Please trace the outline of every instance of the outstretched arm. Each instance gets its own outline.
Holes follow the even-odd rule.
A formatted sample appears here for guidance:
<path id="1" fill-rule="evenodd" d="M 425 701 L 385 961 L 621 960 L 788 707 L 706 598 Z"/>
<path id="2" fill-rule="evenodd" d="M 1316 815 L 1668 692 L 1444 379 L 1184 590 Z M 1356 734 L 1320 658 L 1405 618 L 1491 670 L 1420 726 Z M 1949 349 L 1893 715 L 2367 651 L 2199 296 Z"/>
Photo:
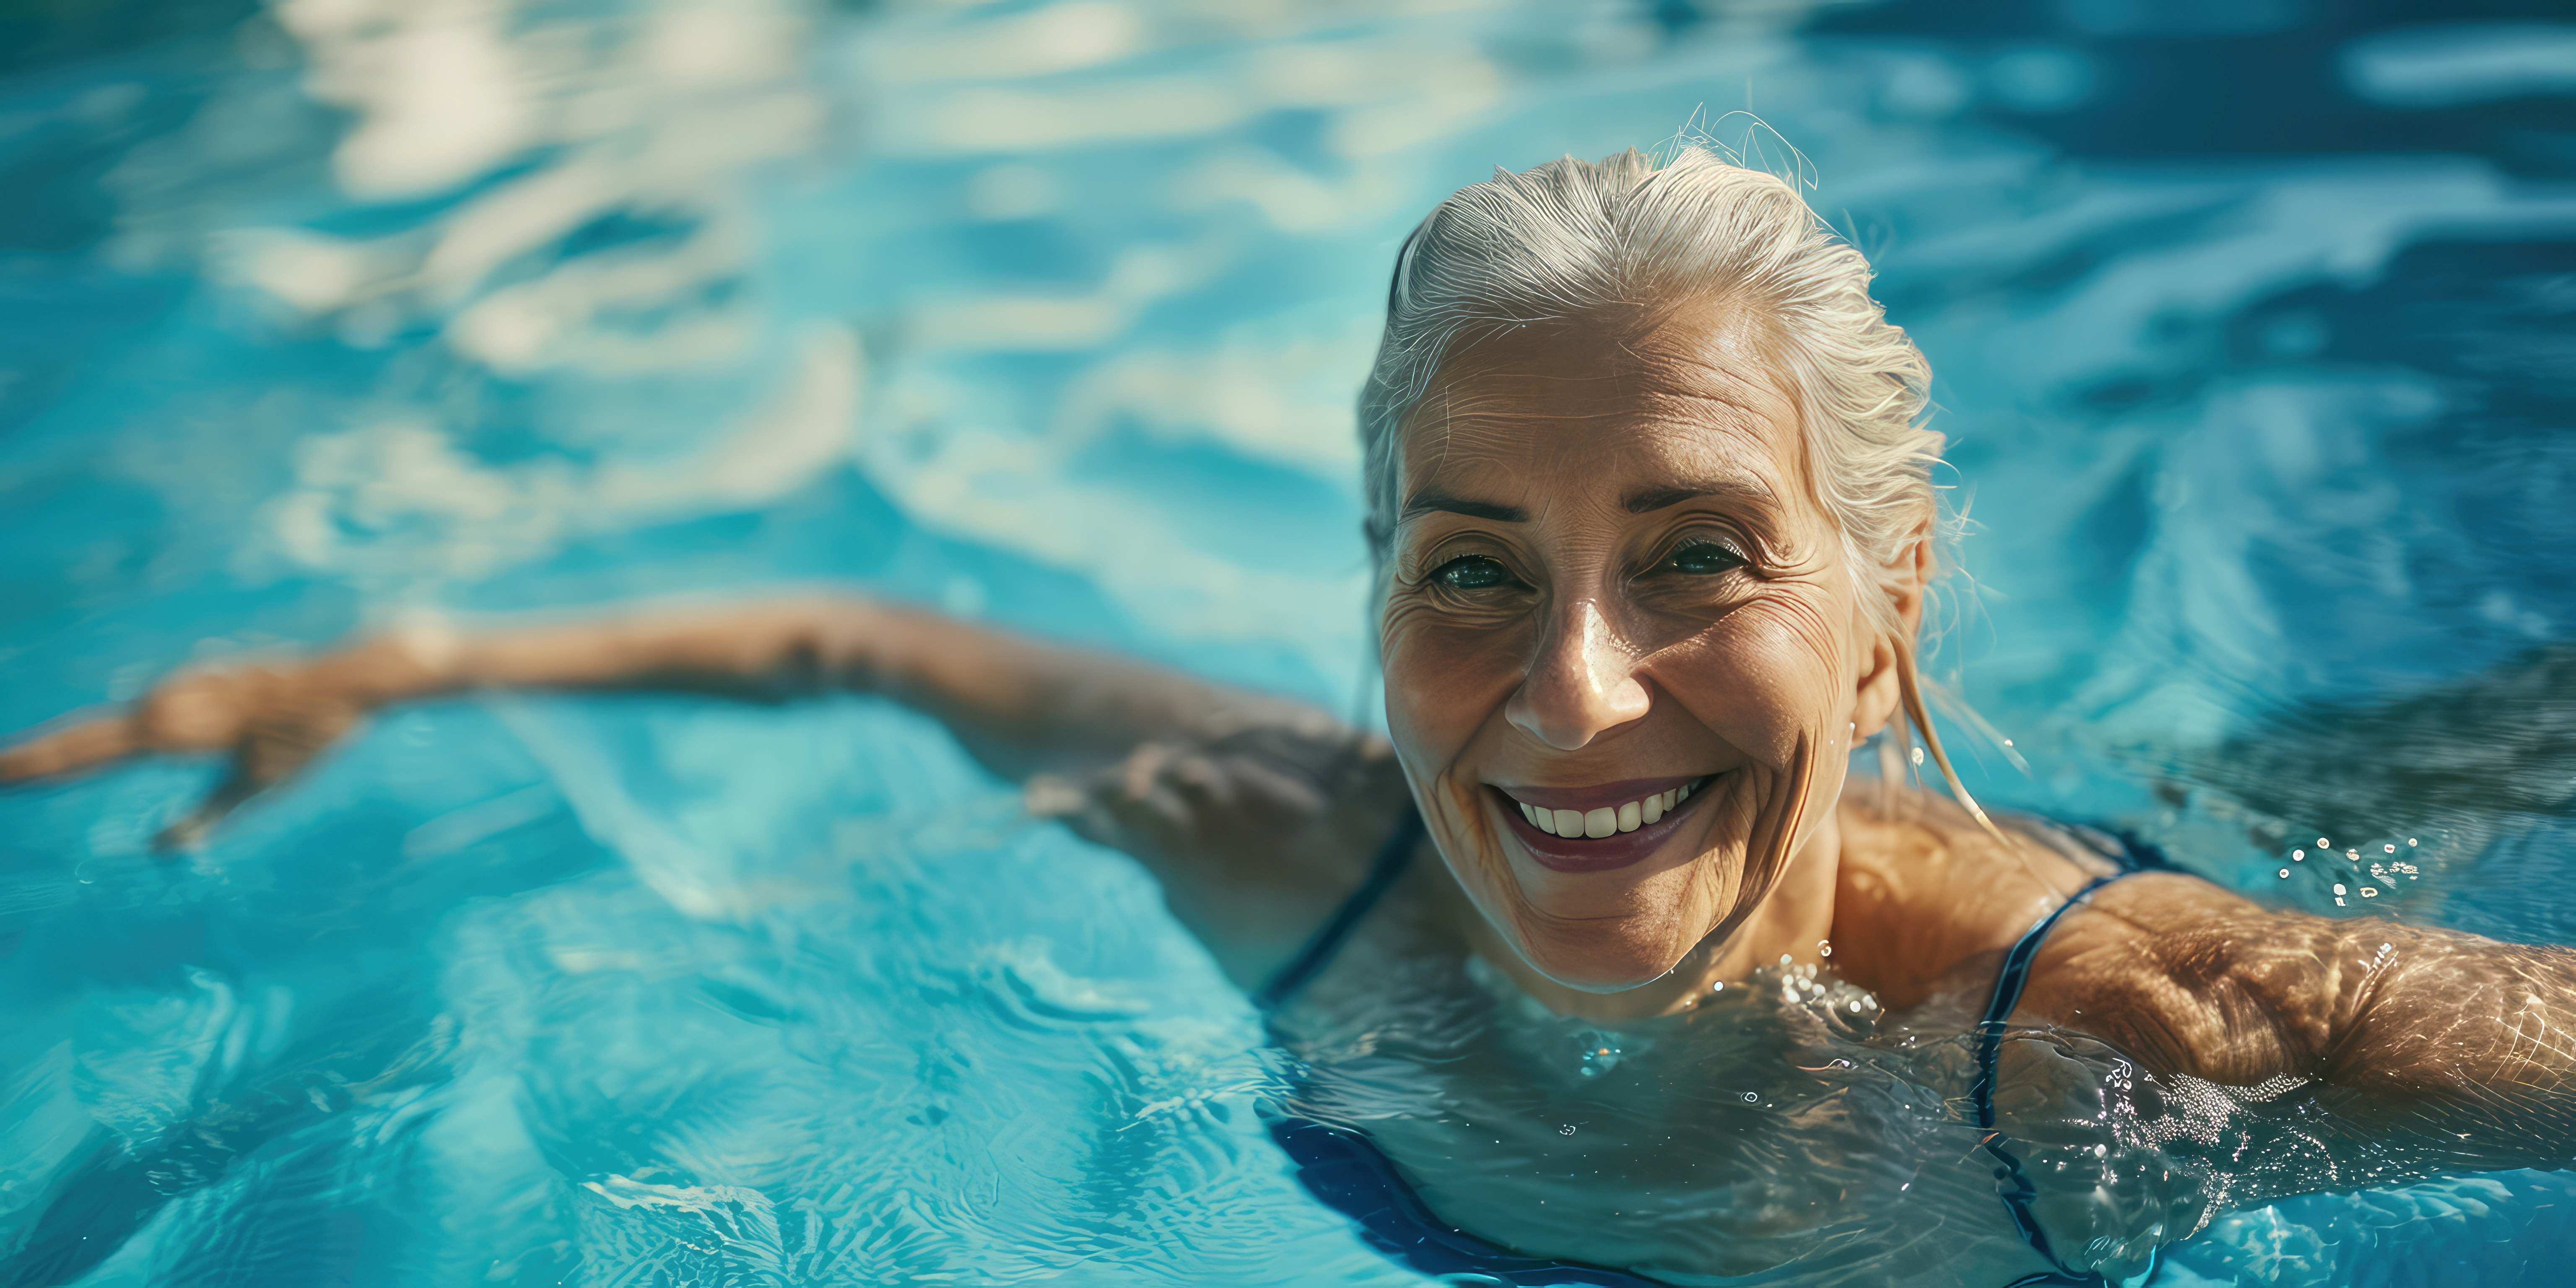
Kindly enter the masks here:
<path id="1" fill-rule="evenodd" d="M 2061 1024 L 2099 1034 L 2157 1071 L 2186 1073 L 2230 1085 L 2255 1085 L 2279 1075 L 2317 1079 L 2341 1113 L 2366 1125 L 2439 1136 L 2455 1163 L 2474 1157 L 2495 1166 L 2564 1166 L 2576 1161 L 2576 949 L 2507 944 L 2459 932 L 2409 926 L 2379 917 L 2340 920 L 2266 909 L 2205 882 L 2176 874 L 2147 874 L 2112 885 L 2042 958 L 2048 987 L 2034 986 L 2028 1005 Z"/>
<path id="2" fill-rule="evenodd" d="M 227 755 L 231 770 L 212 796 L 164 834 L 167 843 L 190 843 L 245 799 L 284 780 L 381 705 L 486 689 L 663 689 L 769 702 L 834 689 L 880 694 L 941 718 L 988 768 L 1030 782 L 1031 804 L 1154 864 L 1185 914 L 1208 923 L 1237 887 L 1338 889 L 1402 802 L 1401 783 L 1383 746 L 1312 708 L 1100 653 L 1046 644 L 940 615 L 849 596 L 818 595 L 723 607 L 636 613 L 478 634 L 426 626 L 400 629 L 315 655 L 182 671 L 128 707 L 90 716 L 0 753 L 0 784 L 86 772 L 139 754 L 192 753 Z"/>

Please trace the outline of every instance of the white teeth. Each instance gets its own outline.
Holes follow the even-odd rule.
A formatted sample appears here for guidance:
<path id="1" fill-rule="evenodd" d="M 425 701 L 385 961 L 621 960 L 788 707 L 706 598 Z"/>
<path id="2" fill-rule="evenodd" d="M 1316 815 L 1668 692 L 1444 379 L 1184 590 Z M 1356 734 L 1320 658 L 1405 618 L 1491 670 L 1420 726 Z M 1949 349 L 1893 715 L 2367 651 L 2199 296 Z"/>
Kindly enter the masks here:
<path id="1" fill-rule="evenodd" d="M 1604 838 L 1656 823 L 1691 796 L 1697 784 L 1688 784 L 1618 806 L 1582 811 L 1542 807 L 1514 800 L 1527 821 L 1542 832 L 1567 837 Z"/>

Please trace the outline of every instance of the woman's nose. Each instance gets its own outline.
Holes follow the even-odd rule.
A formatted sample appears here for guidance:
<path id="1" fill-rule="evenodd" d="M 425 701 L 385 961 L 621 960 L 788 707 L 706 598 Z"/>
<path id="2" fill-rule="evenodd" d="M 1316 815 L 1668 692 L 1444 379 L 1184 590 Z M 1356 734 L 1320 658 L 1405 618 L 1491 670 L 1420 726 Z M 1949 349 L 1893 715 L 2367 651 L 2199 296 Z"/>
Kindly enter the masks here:
<path id="1" fill-rule="evenodd" d="M 1584 747 L 1602 734 L 1645 716 L 1651 699 L 1635 673 L 1636 655 L 1612 631 L 1595 604 L 1587 601 L 1572 605 L 1572 613 L 1552 630 L 1523 684 L 1508 701 L 1505 715 L 1514 725 L 1550 747 L 1570 751 Z"/>

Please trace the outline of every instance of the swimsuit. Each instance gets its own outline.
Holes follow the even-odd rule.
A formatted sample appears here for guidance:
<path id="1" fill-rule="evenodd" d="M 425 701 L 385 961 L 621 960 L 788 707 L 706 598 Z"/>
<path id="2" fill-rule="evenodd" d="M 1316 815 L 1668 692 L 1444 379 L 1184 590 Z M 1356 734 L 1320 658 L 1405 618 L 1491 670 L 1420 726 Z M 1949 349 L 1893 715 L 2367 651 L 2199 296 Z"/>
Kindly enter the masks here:
<path id="1" fill-rule="evenodd" d="M 1670 1288 L 1658 1280 L 1617 1269 L 1524 1256 L 1439 1220 L 1387 1156 L 1362 1132 L 1293 1115 L 1273 1114 L 1267 1119 L 1271 1136 L 1296 1165 L 1299 1180 L 1318 1200 L 1355 1221 L 1364 1240 L 1389 1257 L 1425 1276 L 1476 1275 L 1522 1288 L 1580 1285 L 1589 1288 Z M 1970 1094 L 1975 1125 L 1984 1133 L 1981 1148 L 1995 1160 L 1999 1195 L 2023 1240 L 2053 1268 L 2014 1280 L 2006 1288 L 2108 1288 L 2111 1282 L 2097 1272 L 2070 1269 L 2056 1256 L 2032 1209 L 2037 1192 L 2007 1140 L 1995 1127 L 1994 1089 L 1997 1060 L 2009 1017 L 2026 987 L 2030 969 L 2049 932 L 2068 911 L 2109 883 L 2135 871 L 2172 867 L 2157 849 L 2123 832 L 2067 828 L 2119 864 L 2119 871 L 2094 879 L 2027 930 L 2008 951 L 1976 1034 L 1976 1075 Z M 1327 964 L 1364 918 L 1401 878 L 1425 833 L 1418 813 L 1408 810 L 1360 885 L 1303 948 L 1253 995 L 1262 1010 L 1273 1013 L 1290 1002 Z"/>

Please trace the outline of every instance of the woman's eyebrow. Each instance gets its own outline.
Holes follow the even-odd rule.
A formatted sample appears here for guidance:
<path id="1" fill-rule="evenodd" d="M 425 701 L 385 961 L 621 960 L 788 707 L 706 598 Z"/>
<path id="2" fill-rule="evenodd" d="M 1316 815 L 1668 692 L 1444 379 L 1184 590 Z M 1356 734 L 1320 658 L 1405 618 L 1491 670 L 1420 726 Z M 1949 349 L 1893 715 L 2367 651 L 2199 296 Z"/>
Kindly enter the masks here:
<path id="1" fill-rule="evenodd" d="M 1731 478 L 1684 483 L 1647 489 L 1632 493 L 1623 499 L 1623 508 L 1631 514 L 1643 514 L 1702 497 L 1715 496 L 1766 506 L 1776 502 L 1773 492 L 1759 480 L 1747 478 Z"/>
<path id="2" fill-rule="evenodd" d="M 1467 498 L 1427 488 L 1412 494 L 1399 513 L 1398 523 L 1428 512 L 1443 511 L 1502 522 L 1518 523 L 1527 521 L 1527 512 L 1517 507 Z"/>

